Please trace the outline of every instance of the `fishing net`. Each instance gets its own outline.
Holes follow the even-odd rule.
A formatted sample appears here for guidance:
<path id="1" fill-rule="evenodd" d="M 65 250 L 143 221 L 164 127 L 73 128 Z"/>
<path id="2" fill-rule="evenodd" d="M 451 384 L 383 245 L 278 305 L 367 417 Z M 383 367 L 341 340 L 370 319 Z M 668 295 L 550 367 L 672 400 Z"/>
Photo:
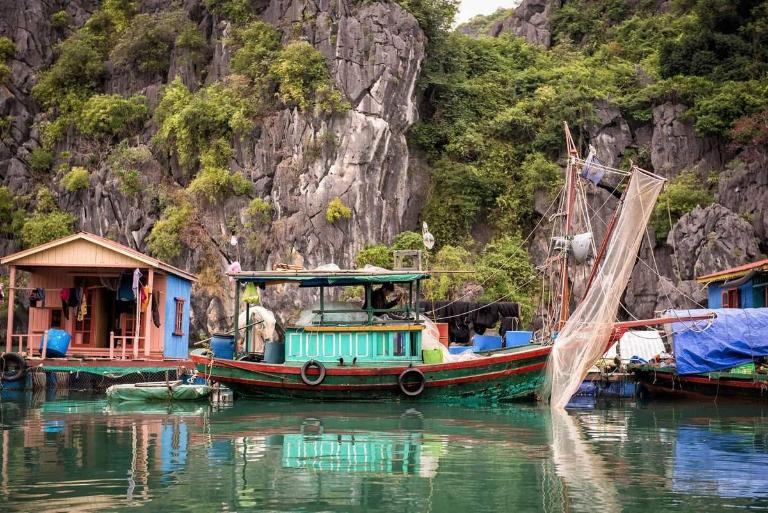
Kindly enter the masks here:
<path id="1" fill-rule="evenodd" d="M 547 364 L 547 374 L 543 391 L 545 397 L 549 397 L 552 408 L 564 408 L 578 388 L 594 363 L 607 349 L 622 294 L 627 285 L 652 211 L 664 183 L 663 179 L 638 171 L 633 174 L 629 182 L 623 206 L 603 261 L 591 287 L 557 336 Z"/>

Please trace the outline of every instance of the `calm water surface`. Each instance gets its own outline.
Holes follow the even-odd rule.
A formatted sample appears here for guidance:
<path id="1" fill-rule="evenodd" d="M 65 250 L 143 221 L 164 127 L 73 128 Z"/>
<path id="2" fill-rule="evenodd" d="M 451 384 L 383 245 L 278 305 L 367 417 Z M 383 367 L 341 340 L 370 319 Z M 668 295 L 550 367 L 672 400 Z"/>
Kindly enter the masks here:
<path id="1" fill-rule="evenodd" d="M 419 512 L 488 511 L 718 511 L 768 508 L 768 411 L 759 406 L 718 407 L 698 404 L 617 405 L 556 415 L 541 407 L 525 406 L 485 409 L 389 404 L 336 404 L 237 402 L 233 407 L 213 408 L 207 405 L 111 405 L 100 399 L 76 397 L 36 397 L 3 393 L 0 403 L 0 502 L 3 511 L 345 511 Z"/>

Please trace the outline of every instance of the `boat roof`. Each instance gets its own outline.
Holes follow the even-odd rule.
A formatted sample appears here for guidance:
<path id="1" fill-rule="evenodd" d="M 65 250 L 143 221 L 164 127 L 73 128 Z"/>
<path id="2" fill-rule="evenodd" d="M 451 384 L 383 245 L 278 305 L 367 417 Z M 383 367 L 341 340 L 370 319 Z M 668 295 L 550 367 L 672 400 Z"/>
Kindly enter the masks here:
<path id="1" fill-rule="evenodd" d="M 266 285 L 273 285 L 291 283 L 297 284 L 301 287 L 342 286 L 376 284 L 391 282 L 402 283 L 431 278 L 428 273 L 421 271 L 390 270 L 378 271 L 350 270 L 340 270 L 326 271 L 316 270 L 284 271 L 278 270 L 276 271 L 244 271 L 230 274 L 228 275 L 241 282 L 251 282 Z"/>
<path id="2" fill-rule="evenodd" d="M 713 282 L 729 280 L 742 277 L 754 270 L 768 270 L 768 259 L 764 259 L 755 262 L 720 271 L 696 278 L 696 281 L 702 284 L 707 284 Z"/>

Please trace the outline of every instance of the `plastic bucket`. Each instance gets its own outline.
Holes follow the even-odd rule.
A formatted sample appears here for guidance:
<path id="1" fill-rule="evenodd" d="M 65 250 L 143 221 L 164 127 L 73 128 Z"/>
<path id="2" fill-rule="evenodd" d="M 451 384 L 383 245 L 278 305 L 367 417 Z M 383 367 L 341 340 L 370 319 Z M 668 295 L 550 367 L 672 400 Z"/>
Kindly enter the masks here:
<path id="1" fill-rule="evenodd" d="M 213 334 L 210 343 L 211 350 L 215 358 L 224 359 L 234 359 L 235 348 L 234 347 L 234 336 L 223 334 Z"/>
<path id="2" fill-rule="evenodd" d="M 46 356 L 51 357 L 65 357 L 71 340 L 71 335 L 66 331 L 58 329 L 50 329 L 47 333 L 47 341 Z M 43 348 L 43 340 L 41 340 L 40 349 L 41 355 Z"/>
<path id="3" fill-rule="evenodd" d="M 436 364 L 443 363 L 443 352 L 439 349 L 430 349 L 428 350 L 422 350 L 422 355 L 423 363 L 428 364 Z"/>
<path id="4" fill-rule="evenodd" d="M 435 323 L 438 330 L 439 336 L 439 342 L 448 347 L 449 343 L 449 323 Z"/>
<path id="5" fill-rule="evenodd" d="M 285 342 L 266 341 L 265 345 L 264 356 L 264 363 L 275 364 L 281 364 L 285 362 Z"/>

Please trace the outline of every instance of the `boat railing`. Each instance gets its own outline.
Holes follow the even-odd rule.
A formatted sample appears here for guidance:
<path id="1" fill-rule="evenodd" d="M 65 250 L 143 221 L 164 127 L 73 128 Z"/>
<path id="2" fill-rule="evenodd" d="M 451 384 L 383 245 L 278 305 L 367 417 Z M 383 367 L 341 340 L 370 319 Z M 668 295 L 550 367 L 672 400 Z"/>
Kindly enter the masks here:
<path id="1" fill-rule="evenodd" d="M 34 351 L 35 346 L 40 344 L 45 333 L 24 333 L 22 334 L 12 334 L 10 338 L 10 342 L 6 347 L 6 352 L 16 352 L 20 354 L 25 353 L 29 356 L 32 356 Z M 38 344 L 35 344 L 35 339 L 37 339 Z M 17 351 L 14 351 L 14 347 L 18 348 Z"/>

